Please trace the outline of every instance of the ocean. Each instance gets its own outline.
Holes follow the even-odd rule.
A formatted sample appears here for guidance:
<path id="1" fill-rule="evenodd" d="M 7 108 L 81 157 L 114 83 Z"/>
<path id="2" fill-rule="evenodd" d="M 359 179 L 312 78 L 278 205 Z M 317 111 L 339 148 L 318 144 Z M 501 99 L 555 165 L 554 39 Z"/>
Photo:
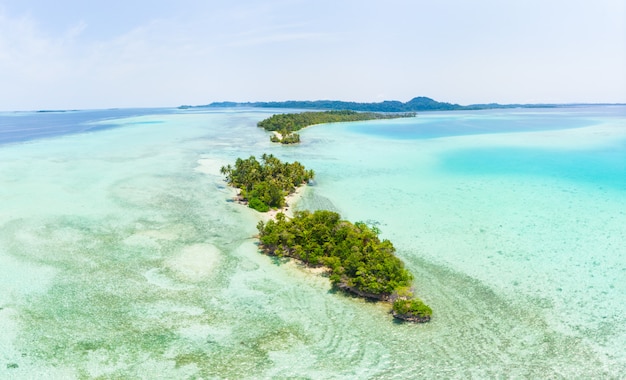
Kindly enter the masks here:
<path id="1" fill-rule="evenodd" d="M 305 379 L 515 378 L 621 378 L 626 371 L 626 106 L 574 106 L 558 108 L 436 112 L 421 112 L 416 118 L 319 125 L 302 130 L 300 146 L 276 146 L 256 123 L 274 113 L 293 111 L 249 108 L 215 109 L 121 109 L 85 111 L 0 113 L 0 379 L 146 378 Z M 332 209 L 351 221 L 364 221 L 381 229 L 381 237 L 391 240 L 415 278 L 416 294 L 433 308 L 433 320 L 425 325 L 395 323 L 387 306 L 333 292 L 327 279 L 294 263 L 261 255 L 254 239 L 259 213 L 230 201 L 235 192 L 226 186 L 218 168 L 237 159 L 270 153 L 286 161 L 297 160 L 315 171 L 316 179 L 292 209 Z"/>

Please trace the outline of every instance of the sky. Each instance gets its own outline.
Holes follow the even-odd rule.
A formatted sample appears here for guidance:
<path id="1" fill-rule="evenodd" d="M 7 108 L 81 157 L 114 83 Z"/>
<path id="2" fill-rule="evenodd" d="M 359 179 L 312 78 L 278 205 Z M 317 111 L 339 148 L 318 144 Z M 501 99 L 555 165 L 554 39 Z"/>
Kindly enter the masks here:
<path id="1" fill-rule="evenodd" d="M 0 110 L 77 109 L 198 105 L 218 101 L 318 100 L 323 99 L 369 102 L 388 100 L 407 101 L 419 95 L 457 104 L 497 103 L 626 103 L 626 0 L 536 0 L 514 1 L 490 0 L 247 0 L 107 0 L 0 0 Z"/>

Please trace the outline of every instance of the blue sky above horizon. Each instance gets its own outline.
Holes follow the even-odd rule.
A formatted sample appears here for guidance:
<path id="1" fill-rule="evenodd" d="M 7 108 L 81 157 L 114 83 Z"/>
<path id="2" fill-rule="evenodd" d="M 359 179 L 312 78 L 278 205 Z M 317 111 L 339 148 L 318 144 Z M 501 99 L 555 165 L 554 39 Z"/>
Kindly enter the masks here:
<path id="1" fill-rule="evenodd" d="M 74 0 L 0 0 L 0 110 L 175 106 L 225 100 L 246 101 L 335 99 L 357 101 L 408 100 L 416 96 L 428 96 L 437 100 L 463 104 L 495 102 L 516 103 L 626 102 L 626 3 L 622 0 L 532 0 L 521 2 L 444 0 L 438 2 L 418 0 L 326 0 L 204 1 L 198 0 L 89 2 Z"/>

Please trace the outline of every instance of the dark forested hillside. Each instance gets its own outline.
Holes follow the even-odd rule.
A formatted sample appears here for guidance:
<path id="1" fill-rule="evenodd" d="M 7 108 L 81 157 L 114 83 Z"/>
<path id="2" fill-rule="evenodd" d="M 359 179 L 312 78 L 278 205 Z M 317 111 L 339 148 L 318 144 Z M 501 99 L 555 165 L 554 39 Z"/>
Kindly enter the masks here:
<path id="1" fill-rule="evenodd" d="M 346 110 L 376 112 L 413 112 L 431 110 L 450 110 L 463 109 L 466 107 L 455 104 L 439 102 L 427 97 L 417 97 L 407 102 L 393 101 L 386 101 L 375 103 L 364 103 L 328 100 L 304 101 L 261 102 L 247 102 L 243 103 L 231 102 L 217 102 L 206 105 L 197 107 L 234 107 L 241 106 L 250 107 L 273 108 L 307 109 L 326 110 Z M 184 108 L 191 108 L 191 106 L 181 106 Z"/>
<path id="2" fill-rule="evenodd" d="M 495 109 L 500 108 L 546 108 L 563 107 L 569 105 L 563 104 L 500 104 L 496 103 L 464 105 L 437 101 L 427 97 L 416 97 L 407 102 L 403 102 L 392 100 L 365 103 L 330 100 L 300 101 L 245 102 L 215 102 L 207 105 L 195 106 L 180 106 L 181 109 L 191 108 L 224 107 L 248 107 L 271 108 L 296 109 L 329 110 L 348 110 L 364 112 L 409 112 L 432 111 L 467 110 Z"/>

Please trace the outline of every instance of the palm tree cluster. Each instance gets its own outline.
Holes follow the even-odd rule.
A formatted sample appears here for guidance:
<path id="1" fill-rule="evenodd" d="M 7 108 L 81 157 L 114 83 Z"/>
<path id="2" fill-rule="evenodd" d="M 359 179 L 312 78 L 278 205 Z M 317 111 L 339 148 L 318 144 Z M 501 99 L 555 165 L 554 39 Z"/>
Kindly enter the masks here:
<path id="1" fill-rule="evenodd" d="M 260 163 L 253 155 L 246 159 L 237 158 L 234 168 L 230 165 L 224 166 L 219 170 L 225 175 L 227 183 L 232 186 L 240 189 L 240 195 L 242 199 L 248 202 L 248 206 L 263 213 L 271 208 L 280 208 L 285 206 L 285 197 L 295 191 L 296 187 L 306 183 L 313 178 L 314 174 L 313 170 L 306 170 L 302 164 L 296 161 L 292 163 L 283 162 L 270 154 L 263 154 Z"/>

